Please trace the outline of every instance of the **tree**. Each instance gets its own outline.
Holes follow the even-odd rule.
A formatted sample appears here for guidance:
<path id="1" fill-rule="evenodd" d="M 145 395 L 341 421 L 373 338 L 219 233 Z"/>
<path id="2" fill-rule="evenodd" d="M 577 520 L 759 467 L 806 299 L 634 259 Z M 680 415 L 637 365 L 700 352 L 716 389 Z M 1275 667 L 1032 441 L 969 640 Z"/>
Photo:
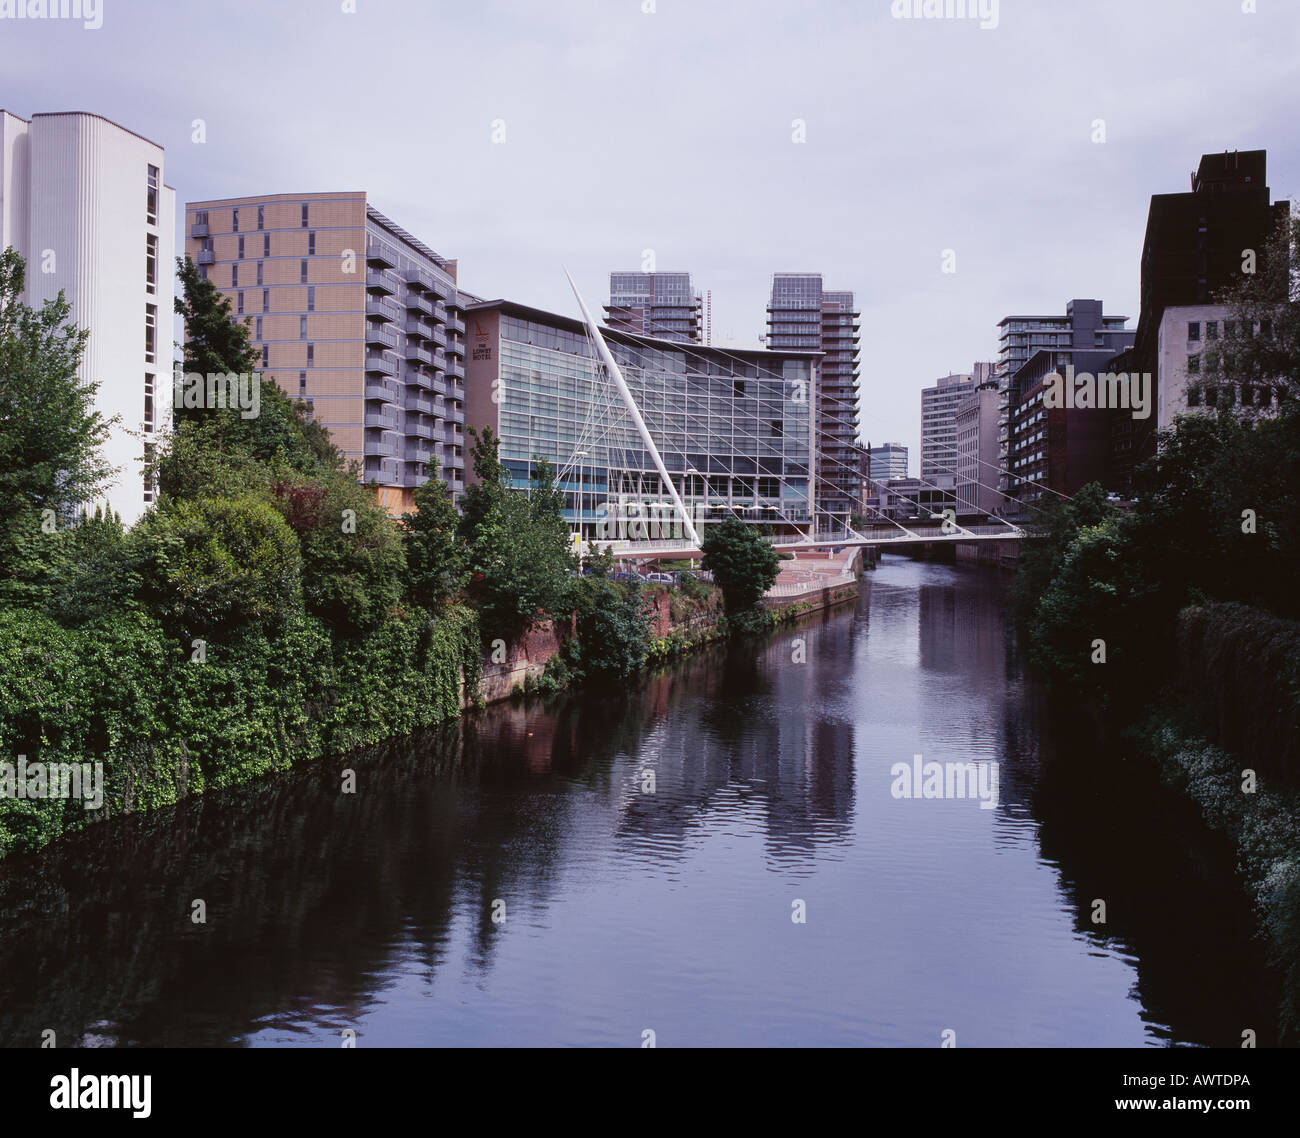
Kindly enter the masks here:
<path id="1" fill-rule="evenodd" d="M 149 607 L 178 632 L 212 635 L 255 621 L 279 629 L 301 605 L 301 555 L 294 535 L 277 511 L 251 495 L 236 499 L 208 498 L 174 503 L 167 511 L 148 513 L 130 533 L 144 580 L 143 594 Z"/>
<path id="2" fill-rule="evenodd" d="M 569 651 L 570 663 L 588 678 L 626 679 L 642 666 L 648 652 L 652 623 L 638 586 L 624 590 L 606 578 L 595 577 L 583 579 L 577 591 L 575 608 L 576 618 L 577 646 Z"/>
<path id="3" fill-rule="evenodd" d="M 19 552 L 25 538 L 64 522 L 104 490 L 114 472 L 100 449 L 117 418 L 107 419 L 94 408 L 97 382 L 81 383 L 76 374 L 89 333 L 70 323 L 71 308 L 62 292 L 38 311 L 22 302 L 26 268 L 24 259 L 10 247 L 0 254 L 0 580 L 15 581 L 25 576 L 20 561 L 30 569 L 40 569 Z"/>
<path id="4" fill-rule="evenodd" d="M 435 613 L 464 586 L 466 576 L 462 549 L 456 538 L 459 521 L 447 484 L 437 477 L 436 458 L 429 480 L 415 490 L 413 497 L 416 512 L 403 515 L 403 536 L 407 564 L 406 581 L 407 595 L 415 603 Z"/>
<path id="5" fill-rule="evenodd" d="M 233 319 L 230 302 L 212 282 L 203 278 L 193 260 L 187 257 L 177 259 L 177 275 L 182 287 L 182 296 L 175 299 L 175 311 L 184 318 L 186 337 L 184 349 L 184 372 L 201 374 L 252 373 L 258 368 L 258 354 L 250 339 L 247 317 L 240 321 Z"/>
<path id="6" fill-rule="evenodd" d="M 763 597 L 775 582 L 780 570 L 780 559 L 772 545 L 764 540 L 736 517 L 732 516 L 709 529 L 702 542 L 703 568 L 713 573 L 714 581 L 722 591 L 728 616 L 738 616 L 756 608 Z"/>
<path id="7" fill-rule="evenodd" d="M 577 560 L 569 553 L 569 534 L 563 519 L 563 497 L 555 485 L 550 463 L 535 458 L 536 485 L 532 501 L 522 492 L 511 488 L 509 474 L 499 457 L 499 440 L 489 426 L 480 434 L 471 428 L 469 433 L 474 440 L 471 451 L 477 481 L 466 490 L 459 529 L 470 574 L 468 593 L 481 612 L 480 627 L 484 639 L 514 639 L 540 617 L 567 612 L 570 606 L 570 576 Z"/>

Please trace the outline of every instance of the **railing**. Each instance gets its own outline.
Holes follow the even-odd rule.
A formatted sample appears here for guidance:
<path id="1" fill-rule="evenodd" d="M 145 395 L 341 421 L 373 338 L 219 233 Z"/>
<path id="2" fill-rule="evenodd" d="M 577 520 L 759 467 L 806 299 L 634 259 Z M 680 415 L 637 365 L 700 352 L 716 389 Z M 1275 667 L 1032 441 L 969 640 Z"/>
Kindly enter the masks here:
<path id="1" fill-rule="evenodd" d="M 387 297 L 381 297 L 367 294 L 366 309 L 367 314 L 382 315 L 391 320 L 399 322 L 403 320 L 405 310 L 398 304 Z"/>
<path id="2" fill-rule="evenodd" d="M 381 400 L 394 403 L 400 399 L 400 387 L 396 384 L 369 378 L 364 385 L 364 398 Z"/>

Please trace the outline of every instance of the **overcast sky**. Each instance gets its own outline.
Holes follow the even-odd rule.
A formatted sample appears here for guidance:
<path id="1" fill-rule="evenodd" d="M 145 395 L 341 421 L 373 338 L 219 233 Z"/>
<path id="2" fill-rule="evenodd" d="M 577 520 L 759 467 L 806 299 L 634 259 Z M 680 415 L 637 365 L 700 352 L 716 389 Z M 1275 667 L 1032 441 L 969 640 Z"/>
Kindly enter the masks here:
<path id="1" fill-rule="evenodd" d="M 659 270 L 690 270 L 698 290 L 712 289 L 714 344 L 757 345 L 773 271 L 822 271 L 828 288 L 854 290 L 862 313 L 861 382 L 864 438 L 905 442 L 918 469 L 919 388 L 997 354 L 996 321 L 1011 312 L 1060 313 L 1071 296 L 1103 298 L 1107 312 L 1137 316 L 1140 251 L 1150 194 L 1183 191 L 1202 152 L 1266 147 L 1274 197 L 1299 195 L 1300 1 L 1257 0 L 1258 13 L 1244 14 L 1242 0 L 1000 0 L 995 29 L 970 19 L 893 19 L 890 0 L 292 0 L 102 0 L 102 27 L 92 32 L 69 20 L 0 20 L 0 106 L 19 114 L 76 109 L 100 113 L 167 147 L 166 176 L 182 202 L 259 193 L 365 189 L 374 205 L 446 257 L 458 258 L 463 288 L 577 316 L 561 267 L 569 266 L 593 309 L 606 300 L 610 270 L 640 268 L 644 250 L 653 250 Z M 192 142 L 192 120 L 202 118 L 207 141 Z M 944 250 L 955 252 L 955 274 L 941 271 Z"/>

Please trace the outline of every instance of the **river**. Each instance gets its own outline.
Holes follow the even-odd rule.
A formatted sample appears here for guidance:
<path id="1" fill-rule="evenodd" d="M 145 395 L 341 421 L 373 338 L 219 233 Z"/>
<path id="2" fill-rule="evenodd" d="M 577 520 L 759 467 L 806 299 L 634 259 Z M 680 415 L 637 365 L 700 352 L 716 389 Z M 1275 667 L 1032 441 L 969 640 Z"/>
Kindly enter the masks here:
<path id="1" fill-rule="evenodd" d="M 855 602 L 757 640 L 712 649 L 612 693 L 572 692 L 545 703 L 505 704 L 361 758 L 328 761 L 146 817 L 113 820 L 33 856 L 0 862 L 0 1045 L 37 1046 L 45 1030 L 65 1045 L 339 1046 L 396 1045 L 814 1045 L 938 1047 L 946 1036 L 960 1046 L 1239 1046 L 1243 1029 L 1271 1044 L 1276 993 L 1232 867 L 1232 851 L 1142 762 L 1103 744 L 1065 699 L 1050 708 L 1027 675 L 1009 620 L 1006 579 L 994 570 L 885 557 Z M 997 799 L 900 797 L 895 766 L 914 757 L 997 771 Z M 356 793 L 341 793 L 342 769 L 356 770 Z"/>

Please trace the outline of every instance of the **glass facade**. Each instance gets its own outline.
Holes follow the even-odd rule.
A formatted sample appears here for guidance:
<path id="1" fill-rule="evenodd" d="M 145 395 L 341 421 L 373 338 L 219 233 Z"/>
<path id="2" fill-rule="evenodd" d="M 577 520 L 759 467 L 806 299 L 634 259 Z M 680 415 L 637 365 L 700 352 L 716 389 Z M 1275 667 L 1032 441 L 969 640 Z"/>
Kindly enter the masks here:
<path id="1" fill-rule="evenodd" d="M 733 514 L 755 523 L 809 522 L 812 360 L 771 352 L 728 353 L 700 346 L 676 350 L 664 343 L 609 334 L 606 338 L 665 465 L 694 519 L 707 522 Z M 500 455 L 518 486 L 530 484 L 532 455 L 547 458 L 556 468 L 567 500 L 567 519 L 593 537 L 598 522 L 632 503 L 672 503 L 654 463 L 613 383 L 597 375 L 595 352 L 585 333 L 503 314 L 500 323 L 499 410 Z"/>

